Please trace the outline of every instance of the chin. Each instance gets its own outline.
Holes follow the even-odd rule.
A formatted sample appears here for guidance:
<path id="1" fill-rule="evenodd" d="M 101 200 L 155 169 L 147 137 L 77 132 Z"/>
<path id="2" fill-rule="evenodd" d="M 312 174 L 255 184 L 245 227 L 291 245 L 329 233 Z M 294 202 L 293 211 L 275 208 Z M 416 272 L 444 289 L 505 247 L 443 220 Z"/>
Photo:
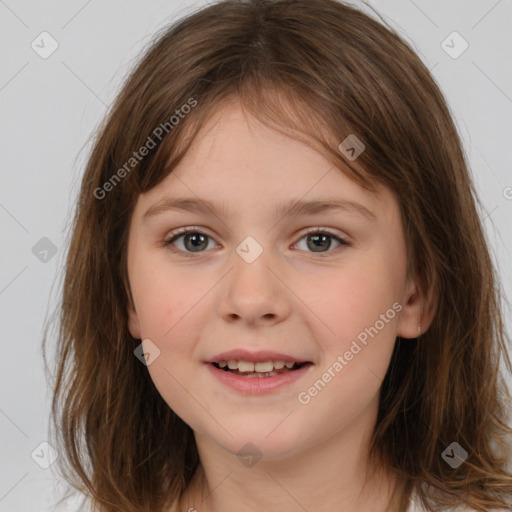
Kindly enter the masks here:
<path id="1" fill-rule="evenodd" d="M 228 434 L 221 429 L 221 432 L 217 431 L 215 435 L 207 434 L 210 438 L 214 440 L 226 450 L 239 457 L 243 463 L 246 456 L 249 460 L 252 457 L 261 461 L 273 459 L 283 459 L 297 453 L 305 440 L 301 438 L 304 434 L 304 429 L 299 426 L 292 428 L 291 424 L 286 427 L 283 424 L 276 428 L 279 422 L 273 422 L 272 427 L 267 427 L 263 428 L 260 422 L 252 421 L 254 422 L 241 422 L 236 425 L 230 424 L 223 424 L 230 434 Z"/>

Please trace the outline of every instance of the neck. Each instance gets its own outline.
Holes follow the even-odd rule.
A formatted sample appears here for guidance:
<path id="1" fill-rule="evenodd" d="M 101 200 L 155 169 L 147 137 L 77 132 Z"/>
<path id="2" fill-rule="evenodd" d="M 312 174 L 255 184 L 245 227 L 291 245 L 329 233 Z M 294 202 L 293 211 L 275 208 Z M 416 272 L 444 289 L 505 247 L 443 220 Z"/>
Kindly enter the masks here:
<path id="1" fill-rule="evenodd" d="M 399 504 L 405 483 L 381 467 L 367 467 L 367 453 L 372 429 L 365 429 L 360 426 L 370 424 L 367 417 L 319 444 L 279 459 L 261 459 L 251 467 L 243 465 L 236 455 L 229 452 L 210 438 L 196 433 L 196 438 L 201 464 L 195 474 L 189 487 L 180 500 L 179 512 L 251 512 L 255 510 L 304 512 L 304 510 L 319 512 L 338 510 L 345 512 L 358 512 L 365 509 L 374 512 L 399 512 Z"/>

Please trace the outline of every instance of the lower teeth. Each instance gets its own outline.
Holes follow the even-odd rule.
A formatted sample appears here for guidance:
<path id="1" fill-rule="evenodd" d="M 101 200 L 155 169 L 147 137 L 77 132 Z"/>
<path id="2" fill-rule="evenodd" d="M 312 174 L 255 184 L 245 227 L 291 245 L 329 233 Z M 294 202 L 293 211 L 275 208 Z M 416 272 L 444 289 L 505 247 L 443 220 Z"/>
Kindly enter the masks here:
<path id="1" fill-rule="evenodd" d="M 250 373 L 240 374 L 246 377 L 251 378 L 257 377 L 257 378 L 274 376 L 278 374 L 277 373 L 273 371 L 264 373 L 256 372 Z"/>

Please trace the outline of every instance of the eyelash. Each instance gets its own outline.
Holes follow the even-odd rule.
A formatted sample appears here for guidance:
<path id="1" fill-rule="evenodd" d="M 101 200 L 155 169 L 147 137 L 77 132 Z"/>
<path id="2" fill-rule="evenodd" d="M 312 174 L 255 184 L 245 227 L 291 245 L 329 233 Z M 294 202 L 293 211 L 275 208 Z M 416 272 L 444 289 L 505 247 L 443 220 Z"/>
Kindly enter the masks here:
<path id="1" fill-rule="evenodd" d="M 201 234 L 213 240 L 213 238 L 196 228 L 183 228 L 170 233 L 171 237 L 162 242 L 162 246 L 166 247 L 174 253 L 187 257 L 196 257 L 196 254 L 201 254 L 207 251 L 200 251 L 197 253 L 192 253 L 173 248 L 172 243 L 183 236 L 190 234 Z M 351 243 L 328 230 L 321 228 L 316 228 L 303 234 L 299 241 L 309 235 L 320 234 L 325 234 L 339 242 L 340 242 L 340 246 L 334 250 L 330 250 L 324 253 L 311 253 L 319 256 L 320 257 L 329 257 L 334 252 L 344 246 L 351 246 Z"/>

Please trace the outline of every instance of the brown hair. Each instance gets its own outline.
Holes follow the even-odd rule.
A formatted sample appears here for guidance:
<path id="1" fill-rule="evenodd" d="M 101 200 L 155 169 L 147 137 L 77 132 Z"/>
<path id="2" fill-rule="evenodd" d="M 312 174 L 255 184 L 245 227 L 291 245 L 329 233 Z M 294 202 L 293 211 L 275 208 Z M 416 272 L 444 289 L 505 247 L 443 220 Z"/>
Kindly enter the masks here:
<path id="1" fill-rule="evenodd" d="M 158 36 L 129 77 L 97 135 L 82 181 L 67 258 L 59 316 L 56 375 L 52 408 L 57 443 L 66 452 L 61 471 L 69 483 L 92 498 L 99 511 L 161 511 L 183 493 L 199 463 L 193 432 L 167 405 L 154 386 L 146 368 L 133 354 L 140 341 L 132 339 L 127 327 L 127 308 L 131 300 L 126 264 L 129 221 L 139 194 L 157 185 L 181 159 L 206 119 L 229 98 L 239 98 L 246 109 L 268 125 L 313 145 L 355 181 L 370 190 L 383 184 L 395 194 L 403 216 L 409 265 L 426 298 L 425 307 L 437 296 L 436 314 L 429 330 L 413 341 L 397 338 L 392 359 L 381 389 L 379 413 L 370 452 L 408 482 L 401 502 L 404 510 L 411 490 L 415 488 L 430 511 L 463 501 L 480 511 L 507 505 L 512 489 L 506 408 L 510 398 L 499 364 L 502 358 L 512 372 L 501 313 L 501 292 L 477 210 L 477 199 L 459 137 L 443 95 L 425 65 L 398 33 L 357 9 L 334 0 L 224 1 L 210 5 L 180 20 Z M 337 145 L 353 133 L 367 146 L 355 162 L 345 157 Z M 464 463 L 454 470 L 440 455 L 455 440 L 470 454 Z M 142 159 L 130 160 L 150 139 L 157 144 Z"/>

